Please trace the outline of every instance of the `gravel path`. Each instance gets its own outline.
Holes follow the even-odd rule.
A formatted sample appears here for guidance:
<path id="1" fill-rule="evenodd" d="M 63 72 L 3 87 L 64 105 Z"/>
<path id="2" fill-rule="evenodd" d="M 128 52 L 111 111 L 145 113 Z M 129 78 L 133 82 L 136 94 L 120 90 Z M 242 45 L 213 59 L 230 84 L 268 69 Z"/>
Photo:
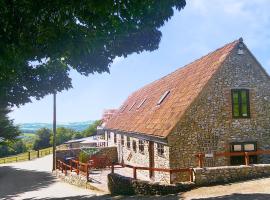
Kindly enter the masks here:
<path id="1" fill-rule="evenodd" d="M 243 182 L 209 187 L 203 187 L 181 194 L 176 195 L 145 197 L 140 196 L 126 197 L 113 197 L 113 198 L 106 194 L 80 188 L 60 181 L 53 176 L 51 172 L 52 155 L 50 155 L 45 157 L 30 161 L 0 165 L 0 200 L 47 200 L 75 200 L 80 199 L 85 200 L 87 199 L 92 200 L 115 199 L 127 199 L 131 200 L 135 199 L 170 200 L 192 200 L 190 199 L 210 200 L 270 200 L 270 178 L 267 178 Z"/>

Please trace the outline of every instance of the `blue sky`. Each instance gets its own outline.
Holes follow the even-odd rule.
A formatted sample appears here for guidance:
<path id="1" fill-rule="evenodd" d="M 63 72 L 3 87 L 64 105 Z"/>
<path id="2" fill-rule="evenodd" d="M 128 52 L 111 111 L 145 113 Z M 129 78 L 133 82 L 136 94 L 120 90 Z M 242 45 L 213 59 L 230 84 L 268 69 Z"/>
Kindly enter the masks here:
<path id="1" fill-rule="evenodd" d="M 70 72 L 73 80 L 73 89 L 63 92 L 57 95 L 57 121 L 62 122 L 76 122 L 96 119 L 100 118 L 104 109 L 111 108 L 118 108 L 129 94 L 148 83 L 153 81 L 206 54 L 242 36 L 246 44 L 269 74 L 270 70 L 270 4 L 270 0 L 187 0 L 187 4 L 184 10 L 175 13 L 173 17 L 161 29 L 163 36 L 158 50 L 151 52 L 144 52 L 140 54 L 134 54 L 130 55 L 126 58 L 116 58 L 112 65 L 110 74 L 97 74 L 86 77 L 80 75 L 74 71 Z M 52 122 L 52 96 L 47 96 L 39 101 L 34 100 L 33 102 L 14 109 L 10 116 L 16 123 L 31 122 Z"/>

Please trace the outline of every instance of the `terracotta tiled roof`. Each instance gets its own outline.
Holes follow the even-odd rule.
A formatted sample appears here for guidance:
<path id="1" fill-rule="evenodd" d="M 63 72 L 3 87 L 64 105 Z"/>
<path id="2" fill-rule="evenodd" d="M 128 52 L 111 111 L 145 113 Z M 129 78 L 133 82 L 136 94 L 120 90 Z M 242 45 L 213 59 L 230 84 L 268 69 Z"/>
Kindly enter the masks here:
<path id="1" fill-rule="evenodd" d="M 107 129 L 117 130 L 127 132 L 139 133 L 149 135 L 160 137 L 166 137 L 174 127 L 184 113 L 203 88 L 235 46 L 238 44 L 238 40 L 237 40 L 189 64 L 162 78 L 149 84 L 130 95 L 117 112 L 111 118 L 106 125 Z M 169 93 L 162 103 L 158 106 L 157 104 L 161 97 L 166 91 L 170 91 Z"/>

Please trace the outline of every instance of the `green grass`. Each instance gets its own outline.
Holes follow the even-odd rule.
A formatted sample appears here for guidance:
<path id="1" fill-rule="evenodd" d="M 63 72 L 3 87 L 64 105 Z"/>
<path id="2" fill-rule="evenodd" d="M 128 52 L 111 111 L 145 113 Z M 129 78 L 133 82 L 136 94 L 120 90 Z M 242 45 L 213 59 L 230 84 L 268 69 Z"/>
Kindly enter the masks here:
<path id="1" fill-rule="evenodd" d="M 21 135 L 24 137 L 34 137 L 35 135 L 35 133 L 22 133 Z"/>
<path id="2" fill-rule="evenodd" d="M 29 160 L 29 153 L 27 152 L 25 153 L 24 153 L 8 157 L 0 158 L 0 164 L 15 162 L 24 161 Z M 42 157 L 48 155 L 52 153 L 52 147 L 50 147 L 45 149 L 39 150 L 39 157 Z M 30 154 L 30 160 L 36 158 L 37 158 L 38 152 L 36 151 L 31 151 Z"/>

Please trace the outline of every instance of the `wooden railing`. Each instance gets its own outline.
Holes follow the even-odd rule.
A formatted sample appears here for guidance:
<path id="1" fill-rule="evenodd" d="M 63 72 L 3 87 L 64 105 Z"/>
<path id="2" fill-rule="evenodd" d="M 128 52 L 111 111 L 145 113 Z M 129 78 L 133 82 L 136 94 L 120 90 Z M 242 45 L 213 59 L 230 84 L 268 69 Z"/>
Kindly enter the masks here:
<path id="1" fill-rule="evenodd" d="M 1 158 L 0 159 L 0 164 L 15 162 L 31 160 L 37 158 L 45 156 L 51 154 L 53 151 L 51 146 L 50 148 L 48 148 L 36 151 L 31 151 L 24 153 L 12 156 Z"/>
<path id="2" fill-rule="evenodd" d="M 254 155 L 265 155 L 270 154 L 270 150 L 260 150 L 256 151 L 240 152 L 219 152 L 213 153 L 213 158 L 218 157 L 225 157 L 240 156 L 244 156 L 245 158 L 245 165 L 250 165 L 250 163 L 249 156 Z M 198 167 L 202 168 L 203 166 L 203 162 L 205 158 L 205 154 L 204 153 L 200 153 L 195 156 L 198 158 Z"/>
<path id="3" fill-rule="evenodd" d="M 170 184 L 172 184 L 172 174 L 174 173 L 185 172 L 189 173 L 189 181 L 192 182 L 193 182 L 193 168 L 181 168 L 175 169 L 157 168 L 143 167 L 139 166 L 135 166 L 124 164 L 118 164 L 122 166 L 122 167 L 126 167 L 134 169 L 133 170 L 133 178 L 136 179 L 137 179 L 137 170 L 146 170 L 150 172 L 150 171 L 165 172 L 169 173 L 170 177 Z M 114 173 L 114 170 L 115 166 L 113 163 L 111 167 L 111 172 Z"/>
<path id="4" fill-rule="evenodd" d="M 56 168 L 62 171 L 63 174 L 64 172 L 66 176 L 69 169 L 70 172 L 75 171 L 77 175 L 81 174 L 85 176 L 88 182 L 89 180 L 89 178 L 90 164 L 86 163 L 83 163 L 76 160 L 72 159 L 69 160 L 69 164 L 67 164 L 64 162 L 58 159 L 57 158 Z"/>

